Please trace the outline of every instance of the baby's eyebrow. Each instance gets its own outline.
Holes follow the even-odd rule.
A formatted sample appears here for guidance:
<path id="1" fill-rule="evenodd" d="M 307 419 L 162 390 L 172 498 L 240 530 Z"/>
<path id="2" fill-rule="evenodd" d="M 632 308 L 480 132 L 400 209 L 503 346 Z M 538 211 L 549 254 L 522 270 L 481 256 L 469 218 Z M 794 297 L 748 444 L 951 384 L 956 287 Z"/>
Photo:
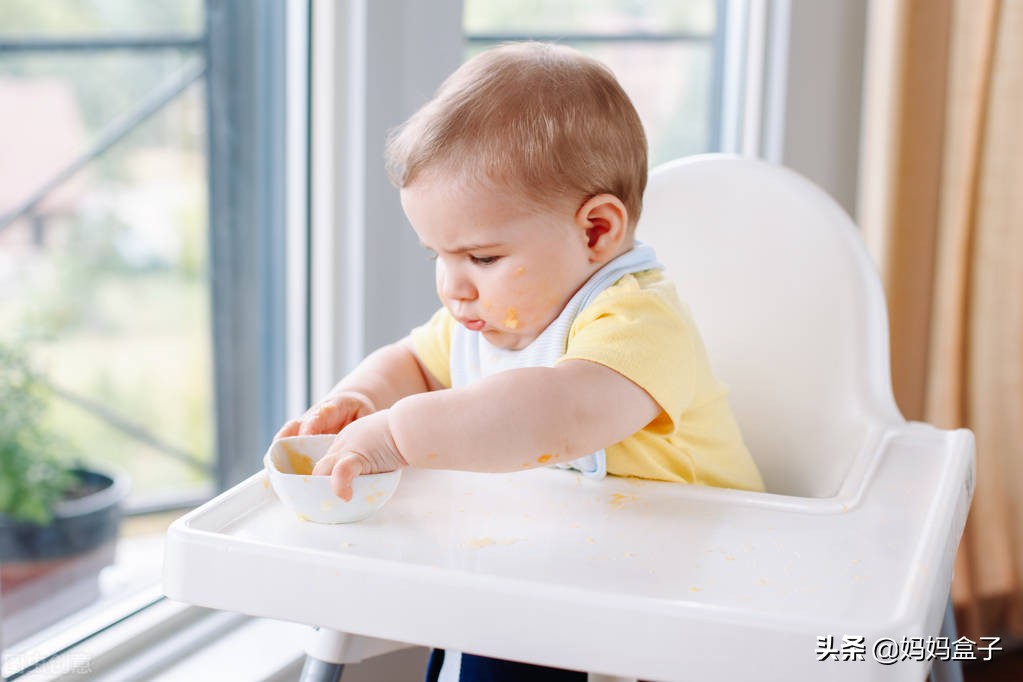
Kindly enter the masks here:
<path id="1" fill-rule="evenodd" d="M 487 244 L 483 243 L 471 243 L 448 250 L 444 250 L 448 253 L 455 254 L 464 253 L 470 251 L 480 250 L 497 247 L 503 245 L 500 243 L 491 243 Z M 435 251 L 432 247 L 420 242 L 420 246 L 430 251 Z"/>

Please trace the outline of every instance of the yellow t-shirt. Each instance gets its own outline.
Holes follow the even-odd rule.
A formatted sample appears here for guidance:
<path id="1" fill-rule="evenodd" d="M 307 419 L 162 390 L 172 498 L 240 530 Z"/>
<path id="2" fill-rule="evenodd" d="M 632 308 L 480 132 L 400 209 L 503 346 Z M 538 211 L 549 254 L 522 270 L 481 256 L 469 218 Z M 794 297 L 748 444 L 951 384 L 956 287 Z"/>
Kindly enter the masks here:
<path id="1" fill-rule="evenodd" d="M 761 476 L 744 442 L 727 400 L 728 388 L 713 376 L 702 340 L 686 307 L 679 301 L 674 286 L 656 269 L 622 277 L 579 313 L 570 329 L 566 353 L 558 360 L 579 359 L 599 363 L 625 376 L 651 395 L 663 412 L 644 428 L 620 442 L 605 448 L 609 474 L 759 491 L 764 491 Z M 443 307 L 427 323 L 413 330 L 411 337 L 417 357 L 442 385 L 451 387 L 450 368 L 451 331 L 456 322 Z"/>

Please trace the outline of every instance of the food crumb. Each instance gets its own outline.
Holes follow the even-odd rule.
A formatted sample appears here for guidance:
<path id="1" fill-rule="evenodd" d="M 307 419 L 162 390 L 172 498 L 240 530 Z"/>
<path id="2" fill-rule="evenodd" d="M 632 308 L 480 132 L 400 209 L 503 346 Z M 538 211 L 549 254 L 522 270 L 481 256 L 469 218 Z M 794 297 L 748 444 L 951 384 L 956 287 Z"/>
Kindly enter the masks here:
<path id="1" fill-rule="evenodd" d="M 303 522 L 307 522 L 309 521 L 308 517 L 301 513 L 296 513 L 296 516 L 299 521 Z"/>
<path id="2" fill-rule="evenodd" d="M 732 561 L 735 559 L 733 558 L 735 557 L 726 555 L 724 558 L 726 559 L 724 560 Z"/>
<path id="3" fill-rule="evenodd" d="M 464 546 L 471 549 L 479 549 L 496 544 L 494 540 L 488 537 L 484 537 L 482 538 L 477 538 L 471 539 L 462 544 Z"/>
<path id="4" fill-rule="evenodd" d="M 320 503 L 320 511 L 328 511 L 332 509 L 336 504 L 335 502 L 325 500 Z"/>
<path id="5" fill-rule="evenodd" d="M 366 503 L 371 505 L 377 503 L 375 502 L 381 498 L 383 493 L 376 492 L 366 496 L 365 501 Z"/>
<path id="6" fill-rule="evenodd" d="M 613 509 L 622 509 L 626 504 L 637 500 L 638 497 L 621 493 L 614 493 L 608 503 Z"/>
<path id="7" fill-rule="evenodd" d="M 262 484 L 264 488 L 265 489 L 266 489 L 270 487 L 270 482 L 268 478 L 264 476 L 262 480 Z"/>
<path id="8" fill-rule="evenodd" d="M 504 322 L 505 326 L 511 329 L 516 329 L 519 325 L 519 321 L 517 317 L 517 312 L 515 308 L 509 308 L 507 312 L 506 318 Z"/>
<path id="9" fill-rule="evenodd" d="M 596 544 L 596 542 L 593 537 L 588 537 L 586 541 L 591 544 Z"/>
<path id="10" fill-rule="evenodd" d="M 546 463 L 552 459 L 556 459 L 560 456 L 556 454 L 544 454 L 537 458 L 537 462 L 542 464 Z"/>
<path id="11" fill-rule="evenodd" d="M 700 592 L 704 590 L 704 588 L 696 587 L 694 586 L 690 588 L 691 593 L 692 592 Z"/>
<path id="12" fill-rule="evenodd" d="M 352 547 L 352 543 L 347 542 L 343 542 L 341 543 L 340 544 L 340 548 L 345 549 Z"/>

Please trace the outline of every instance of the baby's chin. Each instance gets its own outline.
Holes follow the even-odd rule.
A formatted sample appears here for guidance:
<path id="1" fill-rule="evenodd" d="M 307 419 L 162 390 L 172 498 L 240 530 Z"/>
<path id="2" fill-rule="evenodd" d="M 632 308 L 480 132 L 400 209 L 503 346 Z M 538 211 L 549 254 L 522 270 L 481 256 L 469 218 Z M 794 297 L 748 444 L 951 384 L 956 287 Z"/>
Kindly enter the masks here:
<path id="1" fill-rule="evenodd" d="M 521 333 L 515 333 L 498 329 L 488 328 L 480 332 L 490 345 L 507 350 L 520 350 L 526 347 L 536 338 L 535 334 L 531 336 L 527 336 Z"/>

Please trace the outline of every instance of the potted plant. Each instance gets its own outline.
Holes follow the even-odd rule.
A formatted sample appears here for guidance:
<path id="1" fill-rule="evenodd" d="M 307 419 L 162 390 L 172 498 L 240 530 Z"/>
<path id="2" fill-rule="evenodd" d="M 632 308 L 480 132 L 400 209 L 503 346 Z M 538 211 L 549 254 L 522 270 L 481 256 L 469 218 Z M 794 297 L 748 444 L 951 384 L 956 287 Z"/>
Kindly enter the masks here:
<path id="1" fill-rule="evenodd" d="M 92 581 L 97 583 L 98 569 L 111 561 L 120 521 L 120 506 L 128 487 L 126 475 L 116 472 L 101 472 L 70 461 L 66 444 L 46 429 L 43 419 L 49 399 L 48 385 L 32 368 L 23 351 L 13 346 L 0 343 L 0 586 L 8 599 L 18 587 L 39 577 L 73 564 L 76 557 L 96 553 L 101 548 L 110 548 L 101 561 L 92 561 Z M 71 571 L 75 580 L 83 580 L 82 571 Z M 5 614 L 12 612 L 5 604 Z"/>

